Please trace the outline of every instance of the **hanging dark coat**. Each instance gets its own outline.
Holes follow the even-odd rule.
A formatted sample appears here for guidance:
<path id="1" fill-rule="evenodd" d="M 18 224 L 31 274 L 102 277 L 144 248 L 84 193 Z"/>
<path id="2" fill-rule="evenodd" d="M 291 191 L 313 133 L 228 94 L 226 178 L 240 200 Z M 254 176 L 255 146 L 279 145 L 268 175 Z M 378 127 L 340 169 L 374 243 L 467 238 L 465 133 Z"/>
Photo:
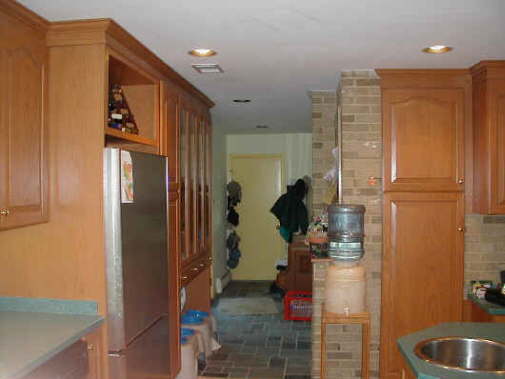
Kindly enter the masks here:
<path id="1" fill-rule="evenodd" d="M 275 203 L 270 211 L 276 216 L 280 223 L 281 228 L 280 231 L 281 236 L 290 244 L 292 241 L 292 234 L 299 231 L 303 234 L 306 234 L 308 227 L 308 214 L 303 199 L 307 191 L 305 182 L 300 178 L 294 185 L 288 189 L 287 193 L 282 195 Z"/>

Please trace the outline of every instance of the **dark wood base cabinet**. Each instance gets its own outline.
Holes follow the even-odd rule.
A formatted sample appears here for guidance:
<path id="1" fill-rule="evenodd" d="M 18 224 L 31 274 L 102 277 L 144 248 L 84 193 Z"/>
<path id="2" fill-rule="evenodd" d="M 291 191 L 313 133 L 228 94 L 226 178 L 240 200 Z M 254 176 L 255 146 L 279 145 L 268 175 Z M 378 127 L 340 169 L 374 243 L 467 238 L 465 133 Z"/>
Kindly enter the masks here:
<path id="1" fill-rule="evenodd" d="M 288 266 L 286 270 L 278 273 L 276 281 L 277 286 L 286 291 L 312 291 L 312 266 L 310 248 L 304 244 L 305 236 L 295 236 L 288 249 Z"/>

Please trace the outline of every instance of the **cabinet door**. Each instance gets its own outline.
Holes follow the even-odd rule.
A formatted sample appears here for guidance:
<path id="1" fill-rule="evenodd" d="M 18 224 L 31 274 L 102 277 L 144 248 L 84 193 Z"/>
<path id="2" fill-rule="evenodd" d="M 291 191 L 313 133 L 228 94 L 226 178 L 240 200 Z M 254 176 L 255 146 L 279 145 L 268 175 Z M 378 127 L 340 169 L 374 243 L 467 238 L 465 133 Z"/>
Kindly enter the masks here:
<path id="1" fill-rule="evenodd" d="M 179 299 L 180 291 L 180 282 L 181 238 L 179 233 L 180 227 L 180 170 L 179 165 L 181 153 L 179 149 L 180 139 L 180 117 L 179 91 L 169 82 L 164 84 L 162 100 L 163 107 L 162 112 L 163 118 L 162 122 L 161 135 L 162 139 L 161 143 L 162 153 L 168 157 L 169 186 L 168 201 L 168 209 L 169 247 L 168 251 L 169 273 L 169 314 L 176 314 L 180 308 L 180 303 Z M 179 337 L 180 321 L 179 317 L 170 317 L 168 321 L 169 326 L 170 350 L 170 367 L 173 377 L 180 371 L 181 360 L 180 353 L 180 341 Z"/>
<path id="2" fill-rule="evenodd" d="M 178 230 L 180 246 L 179 244 L 181 262 L 183 263 L 189 259 L 189 254 L 188 223 L 189 213 L 187 208 L 188 190 L 188 152 L 188 143 L 189 139 L 188 126 L 188 113 L 181 105 L 179 112 L 178 120 L 179 122 L 179 132 L 180 140 L 178 148 L 179 148 L 179 176 L 180 180 L 179 199 L 179 226 Z"/>
<path id="3" fill-rule="evenodd" d="M 490 142 L 489 150 L 490 158 L 490 169 L 489 210 L 487 213 L 496 214 L 505 214 L 505 79 L 489 81 L 488 86 L 490 93 L 489 102 Z"/>
<path id="4" fill-rule="evenodd" d="M 83 340 L 79 340 L 60 352 L 37 368 L 29 374 L 21 378 L 24 379 L 52 379 L 59 378 L 66 379 L 70 378 L 75 379 L 99 379 L 95 372 L 90 372 L 90 366 L 88 354 L 88 344 Z"/>
<path id="5" fill-rule="evenodd" d="M 197 240 L 196 206 L 197 190 L 196 188 L 197 184 L 197 175 L 196 175 L 198 160 L 198 154 L 196 142 L 196 117 L 194 113 L 190 111 L 189 116 L 189 142 L 188 146 L 189 150 L 189 158 L 188 162 L 189 166 L 189 194 L 188 201 L 189 217 L 188 221 L 189 229 L 189 237 L 190 241 L 189 245 L 190 259 L 194 259 L 197 254 L 197 250 L 198 246 L 196 242 Z"/>
<path id="6" fill-rule="evenodd" d="M 16 19 L 0 13 L 0 21 L 4 35 L 0 44 L 0 212 L 0 230 L 48 221 L 48 184 L 46 115 L 46 98 L 47 88 L 46 83 L 47 51 L 43 32 L 35 31 Z"/>
<path id="7" fill-rule="evenodd" d="M 401 377 L 403 359 L 396 345 L 397 338 L 444 322 L 462 321 L 464 234 L 464 212 L 463 193 L 391 193 L 384 194 L 384 234 L 381 325 L 381 378 L 397 379 Z"/>
<path id="8" fill-rule="evenodd" d="M 205 178 L 204 197 L 205 198 L 204 209 L 204 228 L 206 236 L 207 236 L 205 241 L 206 245 L 206 250 L 209 255 L 211 255 L 212 249 L 212 211 L 211 213 L 212 205 L 212 192 L 211 190 L 212 184 L 212 129 L 209 118 L 205 120 L 204 140 L 205 152 L 206 156 L 205 163 L 205 170 L 204 174 Z"/>
<path id="9" fill-rule="evenodd" d="M 410 89 L 383 89 L 383 121 L 384 143 L 384 191 L 464 191 L 464 128 L 465 124 L 464 99 L 465 93 L 463 89 L 428 89 L 424 88 Z"/>
<path id="10" fill-rule="evenodd" d="M 474 181 L 473 211 L 484 214 L 505 214 L 505 61 L 483 61 L 472 67 L 473 83 L 473 131 L 474 153 L 473 159 Z"/>

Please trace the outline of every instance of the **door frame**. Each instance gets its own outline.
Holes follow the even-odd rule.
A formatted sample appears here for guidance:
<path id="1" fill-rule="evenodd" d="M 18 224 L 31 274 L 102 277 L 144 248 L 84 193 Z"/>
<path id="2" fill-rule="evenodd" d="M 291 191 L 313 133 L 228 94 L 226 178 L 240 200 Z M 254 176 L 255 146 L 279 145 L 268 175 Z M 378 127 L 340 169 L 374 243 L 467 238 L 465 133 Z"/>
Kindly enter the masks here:
<path id="1" fill-rule="evenodd" d="M 281 162 L 281 194 L 282 194 L 287 184 L 286 181 L 286 162 L 284 153 L 279 153 L 265 154 L 261 153 L 257 154 L 237 154 L 233 153 L 231 154 L 227 154 L 227 184 L 233 179 L 233 175 L 231 167 L 231 163 L 232 159 L 237 158 L 248 159 L 271 158 L 280 158 Z"/>

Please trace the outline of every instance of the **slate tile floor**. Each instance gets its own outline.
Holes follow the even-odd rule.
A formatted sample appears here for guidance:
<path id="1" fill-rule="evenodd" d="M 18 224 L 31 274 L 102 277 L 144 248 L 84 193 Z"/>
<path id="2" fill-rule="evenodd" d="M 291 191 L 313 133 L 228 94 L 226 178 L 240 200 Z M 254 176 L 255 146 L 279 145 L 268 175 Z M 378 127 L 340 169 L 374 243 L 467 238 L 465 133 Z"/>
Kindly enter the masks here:
<path id="1" fill-rule="evenodd" d="M 270 281 L 234 281 L 228 285 L 213 306 L 213 313 L 218 322 L 218 337 L 222 348 L 211 357 L 200 374 L 204 377 L 250 379 L 310 379 L 311 363 L 311 326 L 310 322 L 283 320 L 283 309 L 281 297 L 277 294 L 269 294 Z M 226 297 L 253 297 L 256 296 L 271 296 L 275 300 L 279 310 L 279 314 L 269 315 L 258 315 L 232 316 L 221 313 L 219 309 L 219 298 Z"/>

